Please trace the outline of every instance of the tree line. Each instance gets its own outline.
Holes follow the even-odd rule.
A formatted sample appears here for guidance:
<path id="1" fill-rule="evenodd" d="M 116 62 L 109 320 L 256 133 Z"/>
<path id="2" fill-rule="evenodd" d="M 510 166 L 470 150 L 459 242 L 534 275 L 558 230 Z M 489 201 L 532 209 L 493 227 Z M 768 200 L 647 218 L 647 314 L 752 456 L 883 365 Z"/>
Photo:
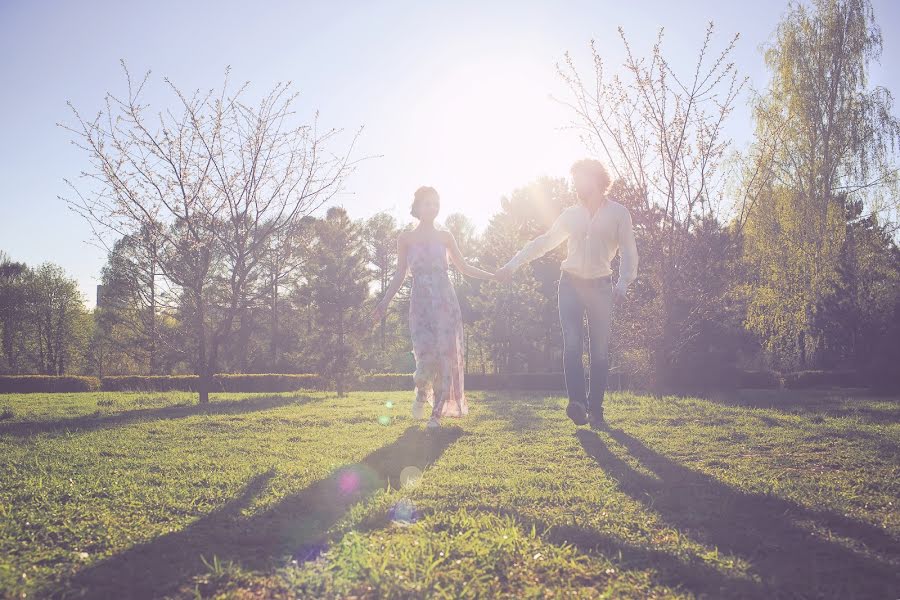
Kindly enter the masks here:
<path id="1" fill-rule="evenodd" d="M 597 50 L 587 72 L 568 56 L 558 67 L 569 94 L 564 100 L 589 153 L 606 161 L 615 177 L 611 195 L 630 209 L 641 256 L 640 276 L 613 322 L 612 369 L 658 391 L 714 385 L 732 377 L 735 369 L 850 369 L 889 377 L 900 358 L 900 251 L 897 244 L 898 172 L 895 159 L 900 132 L 889 91 L 867 85 L 868 66 L 881 55 L 881 35 L 868 0 L 818 0 L 810 6 L 791 6 L 764 52 L 770 75 L 767 88 L 750 93 L 756 134 L 748 151 L 736 152 L 723 127 L 747 85 L 730 58 L 736 38 L 716 53 L 710 24 L 693 71 L 676 74 L 664 56 L 662 34 L 648 57 L 634 54 L 623 31 L 625 73 L 611 76 Z M 255 107 L 241 101 L 243 90 L 188 94 L 172 87 L 183 111 L 149 118 L 139 96 L 143 85 L 128 78 L 127 97 L 109 96 L 102 115 L 67 127 L 95 165 L 67 201 L 88 218 L 110 246 L 95 311 L 86 312 L 73 282 L 51 264 L 32 269 L 4 257 L 0 271 L 3 353 L 0 367 L 6 372 L 145 374 L 237 372 L 319 373 L 341 391 L 363 372 L 411 372 L 413 365 L 406 327 L 406 293 L 376 328 L 366 325 L 365 316 L 393 274 L 400 223 L 386 213 L 358 221 L 340 207 L 317 210 L 332 201 L 353 169 L 352 140 L 334 151 L 340 133 L 293 121 L 293 94 L 281 85 Z M 466 369 L 472 373 L 556 372 L 561 363 L 555 292 L 564 247 L 524 268 L 511 285 L 454 278 L 465 321 Z M 578 201 L 565 179 L 542 178 L 509 193 L 481 233 L 464 214 L 450 214 L 444 221 L 465 254 L 486 270 L 498 269 L 527 241 L 545 230 L 564 207 Z"/>

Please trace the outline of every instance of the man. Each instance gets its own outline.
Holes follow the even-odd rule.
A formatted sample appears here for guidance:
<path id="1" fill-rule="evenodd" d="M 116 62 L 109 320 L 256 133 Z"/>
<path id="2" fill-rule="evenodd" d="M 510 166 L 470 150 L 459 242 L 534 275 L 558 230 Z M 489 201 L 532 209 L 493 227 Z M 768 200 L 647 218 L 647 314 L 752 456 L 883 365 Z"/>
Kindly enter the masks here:
<path id="1" fill-rule="evenodd" d="M 586 159 L 575 163 L 570 170 L 580 205 L 566 208 L 547 232 L 531 241 L 497 272 L 497 280 L 508 281 L 516 269 L 540 257 L 568 239 L 568 255 L 561 265 L 562 271 L 559 284 L 559 312 L 564 344 L 564 370 L 568 399 L 567 414 L 578 426 L 590 422 L 592 428 L 604 427 L 603 402 L 608 374 L 608 351 L 611 321 L 612 305 L 625 299 L 629 285 L 636 279 L 638 259 L 630 212 L 621 204 L 607 198 L 610 179 L 607 169 L 598 161 Z M 583 353 L 583 321 L 586 312 L 588 318 L 590 371 L 590 391 L 586 393 Z M 618 280 L 613 287 L 610 264 L 617 251 L 622 251 Z"/>

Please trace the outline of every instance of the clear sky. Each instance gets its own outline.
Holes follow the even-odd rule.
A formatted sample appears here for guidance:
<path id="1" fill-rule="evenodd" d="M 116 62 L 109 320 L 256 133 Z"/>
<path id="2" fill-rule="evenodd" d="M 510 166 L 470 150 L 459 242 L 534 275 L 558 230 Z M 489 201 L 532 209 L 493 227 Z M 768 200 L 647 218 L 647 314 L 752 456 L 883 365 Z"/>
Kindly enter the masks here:
<path id="1" fill-rule="evenodd" d="M 421 1 L 261 2 L 161 0 L 137 3 L 108 0 L 56 1 L 0 0 L 0 251 L 33 265 L 52 260 L 78 279 L 91 305 L 105 253 L 90 243 L 92 230 L 57 197 L 68 193 L 62 178 L 74 179 L 87 166 L 85 155 L 68 143 L 72 137 L 55 123 L 71 121 L 67 100 L 88 115 L 100 110 L 105 92 L 121 93 L 125 86 L 118 60 L 125 59 L 134 75 L 152 70 L 149 100 L 154 107 L 173 105 L 162 76 L 186 90 L 219 86 L 226 65 L 231 65 L 233 81 L 251 81 L 250 97 L 258 97 L 279 81 L 292 81 L 301 93 L 301 109 L 308 115 L 318 108 L 323 124 L 352 130 L 365 125 L 356 156 L 381 155 L 362 164 L 338 200 L 357 218 L 387 209 L 405 222 L 413 190 L 420 185 L 433 185 L 441 192 L 444 212 L 464 212 L 481 227 L 498 208 L 500 197 L 540 175 L 565 176 L 569 164 L 584 153 L 572 133 L 562 130 L 568 114 L 548 96 L 561 94 L 554 63 L 569 49 L 583 67 L 589 68 L 587 44 L 593 37 L 610 65 L 622 64 L 622 49 L 616 27 L 623 26 L 635 51 L 646 54 L 660 26 L 666 27 L 664 49 L 677 68 L 691 68 L 708 20 L 716 23 L 715 49 L 721 48 L 735 32 L 741 35 L 734 57 L 740 73 L 762 88 L 766 75 L 759 47 L 770 38 L 788 3 L 783 0 L 673 2 L 669 0 L 635 1 Z M 872 82 L 900 95 L 900 69 L 892 58 L 900 55 L 900 2 L 873 0 L 884 38 L 883 59 L 872 71 Z M 749 140 L 752 125 L 743 103 L 730 120 L 729 131 L 739 148 Z"/>

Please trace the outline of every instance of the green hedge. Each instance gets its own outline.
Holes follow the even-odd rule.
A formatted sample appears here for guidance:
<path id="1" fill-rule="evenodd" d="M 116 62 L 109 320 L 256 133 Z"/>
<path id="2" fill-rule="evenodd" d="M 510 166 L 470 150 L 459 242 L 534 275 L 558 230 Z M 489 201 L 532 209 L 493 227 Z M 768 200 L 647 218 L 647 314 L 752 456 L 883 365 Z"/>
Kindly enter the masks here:
<path id="1" fill-rule="evenodd" d="M 101 387 L 101 382 L 97 377 L 74 376 L 53 376 L 27 375 L 25 376 L 0 376 L 0 393 L 62 393 L 98 391 Z"/>
<path id="2" fill-rule="evenodd" d="M 524 374 L 501 375 L 493 374 L 469 374 L 465 376 L 464 381 L 465 388 L 469 390 L 492 390 L 513 389 L 555 391 L 565 390 L 564 378 L 562 373 L 528 373 Z M 362 377 L 360 384 L 360 389 L 368 391 L 410 391 L 414 389 L 414 383 L 412 374 L 375 374 Z"/>
<path id="3" fill-rule="evenodd" d="M 776 371 L 739 371 L 737 376 L 738 380 L 737 388 L 746 389 L 778 389 L 781 385 L 781 375 Z"/>
<path id="4" fill-rule="evenodd" d="M 294 391 L 300 389 L 320 389 L 322 384 L 320 376 L 309 374 L 216 374 L 213 378 L 211 392 L 234 392 L 238 393 L 257 392 L 265 393 Z M 199 377 L 195 375 L 183 375 L 179 376 L 115 376 L 102 378 L 102 391 L 181 391 L 194 392 L 198 390 Z"/>
<path id="5" fill-rule="evenodd" d="M 199 378 L 195 375 L 163 376 L 113 376 L 100 379 L 93 377 L 67 376 L 61 377 L 28 375 L 24 376 L 0 376 L 0 393 L 40 393 L 110 391 L 176 391 L 197 392 Z M 856 371 L 807 371 L 782 374 L 772 371 L 736 371 L 728 386 L 746 389 L 805 389 L 825 387 L 882 387 L 895 390 L 899 386 L 896 377 L 871 377 Z M 287 392 L 303 389 L 321 390 L 325 386 L 320 376 L 313 374 L 216 374 L 210 392 L 261 393 Z M 465 389 L 487 391 L 508 389 L 546 391 L 565 391 L 565 385 L 563 373 L 525 373 L 508 375 L 486 374 L 470 374 L 465 377 Z M 369 374 L 361 379 L 356 389 L 370 391 L 410 391 L 414 389 L 412 374 Z M 629 376 L 610 372 L 609 389 L 629 389 Z"/>
<path id="6" fill-rule="evenodd" d="M 414 383 L 412 374 L 403 374 L 388 373 L 384 374 L 372 374 L 367 376 L 363 376 L 359 386 L 361 390 L 372 391 L 408 391 L 414 389 Z"/>
<path id="7" fill-rule="evenodd" d="M 218 374 L 214 376 L 213 391 L 232 392 L 288 392 L 303 389 L 322 389 L 322 380 L 320 376 L 313 374 Z"/>
<path id="8" fill-rule="evenodd" d="M 197 391 L 198 375 L 180 375 L 178 376 L 109 376 L 102 379 L 102 390 L 111 392 L 128 391 L 184 391 L 193 392 Z"/>
<path id="9" fill-rule="evenodd" d="M 565 385 L 563 373 L 521 373 L 504 375 L 490 374 L 470 374 L 465 377 L 465 385 L 466 389 L 490 391 L 508 389 L 551 391 L 565 391 Z"/>
<path id="10" fill-rule="evenodd" d="M 860 373 L 856 371 L 800 371 L 802 372 L 788 373 L 783 375 L 783 386 L 787 389 L 806 389 L 824 387 L 842 387 L 846 388 L 861 387 L 865 387 L 866 383 Z"/>

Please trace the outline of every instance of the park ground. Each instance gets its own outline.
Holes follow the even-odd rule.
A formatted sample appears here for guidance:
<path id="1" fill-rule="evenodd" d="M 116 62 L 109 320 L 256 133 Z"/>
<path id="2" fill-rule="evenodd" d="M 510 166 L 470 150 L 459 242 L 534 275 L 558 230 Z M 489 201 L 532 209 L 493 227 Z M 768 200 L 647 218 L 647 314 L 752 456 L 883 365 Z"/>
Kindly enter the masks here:
<path id="1" fill-rule="evenodd" d="M 900 588 L 900 399 L 856 392 L 823 390 L 806 392 L 744 392 L 704 399 L 612 394 L 607 403 L 608 430 L 595 432 L 567 421 L 561 395 L 517 392 L 470 394 L 471 414 L 430 436 L 409 415 L 411 393 L 355 393 L 344 399 L 322 393 L 216 395 L 208 406 L 198 406 L 190 394 L 109 393 L 0 396 L 0 597 L 115 598 L 416 598 L 500 597 L 721 598 L 899 598 Z"/>

